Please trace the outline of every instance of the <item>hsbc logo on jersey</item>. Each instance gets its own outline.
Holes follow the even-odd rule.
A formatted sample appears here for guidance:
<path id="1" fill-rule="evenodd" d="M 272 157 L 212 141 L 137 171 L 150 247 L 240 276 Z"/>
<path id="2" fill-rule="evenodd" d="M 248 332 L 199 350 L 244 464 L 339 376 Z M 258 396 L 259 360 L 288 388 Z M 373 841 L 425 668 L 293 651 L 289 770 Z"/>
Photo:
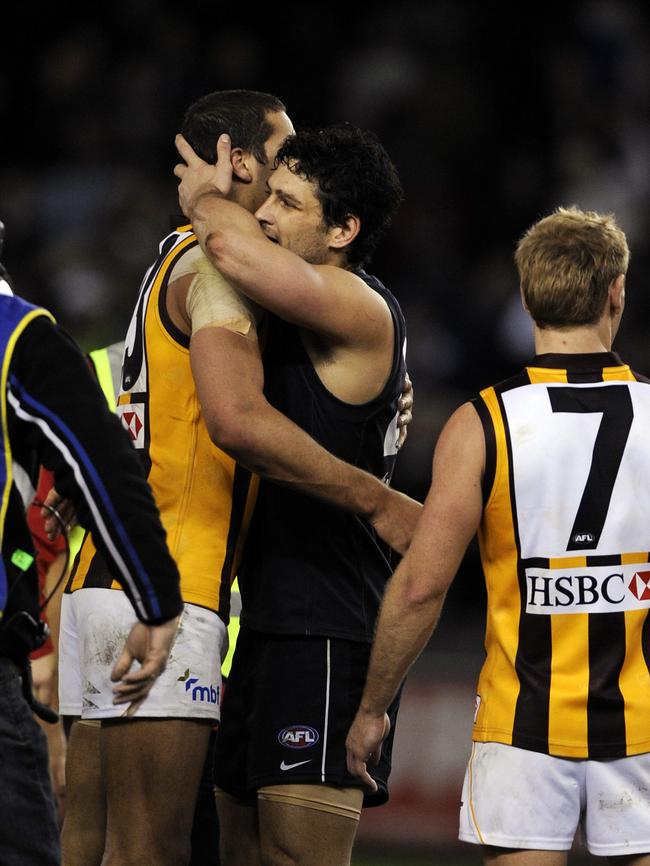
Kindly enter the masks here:
<path id="1" fill-rule="evenodd" d="M 630 590 L 639 601 L 650 601 L 650 571 L 646 571 L 642 572 L 636 572 L 633 576 L 628 586 Z"/>
<path id="2" fill-rule="evenodd" d="M 144 448 L 144 413 L 145 409 L 144 404 L 125 404 L 117 406 L 117 413 L 129 435 L 135 448 L 140 449 Z"/>
<path id="3" fill-rule="evenodd" d="M 532 568 L 526 568 L 526 613 L 534 614 L 601 613 L 650 608 L 650 565 L 646 563 L 629 565 L 588 567 L 568 570 Z"/>

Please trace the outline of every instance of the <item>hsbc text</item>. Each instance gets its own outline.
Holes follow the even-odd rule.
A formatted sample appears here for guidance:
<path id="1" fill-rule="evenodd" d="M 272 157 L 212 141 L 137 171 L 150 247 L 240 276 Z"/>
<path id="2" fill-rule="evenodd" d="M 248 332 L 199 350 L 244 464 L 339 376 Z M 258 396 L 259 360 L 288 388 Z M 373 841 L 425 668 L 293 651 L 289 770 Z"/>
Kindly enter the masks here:
<path id="1" fill-rule="evenodd" d="M 571 570 L 526 568 L 526 612 L 530 614 L 546 614 L 612 612 L 650 607 L 650 564 L 641 564 L 614 566 L 602 566 Z"/>

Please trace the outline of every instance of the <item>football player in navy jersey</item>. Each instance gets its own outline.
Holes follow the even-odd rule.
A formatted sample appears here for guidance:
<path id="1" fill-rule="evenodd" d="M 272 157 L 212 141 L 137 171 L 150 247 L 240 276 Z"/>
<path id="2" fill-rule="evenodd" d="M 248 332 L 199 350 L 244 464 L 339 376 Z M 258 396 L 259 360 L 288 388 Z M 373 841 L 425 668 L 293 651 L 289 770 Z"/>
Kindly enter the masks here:
<path id="1" fill-rule="evenodd" d="M 292 484 L 262 482 L 239 575 L 242 598 L 241 629 L 224 705 L 215 766 L 224 861 L 232 866 L 286 862 L 315 866 L 348 865 L 364 798 L 362 786 L 346 769 L 344 740 L 365 675 L 378 605 L 392 568 L 390 551 L 366 520 L 322 500 L 325 489 L 345 489 L 340 475 L 332 473 L 322 490 L 309 481 Z M 176 145 L 186 164 L 176 166 L 180 200 L 207 257 L 234 288 L 269 311 L 263 331 L 264 392 L 269 402 L 339 458 L 389 481 L 396 458 L 398 401 L 405 373 L 405 323 L 396 298 L 364 269 L 402 198 L 397 172 L 375 136 L 346 124 L 319 130 L 302 130 L 282 144 L 267 183 L 267 198 L 253 215 L 228 199 L 232 181 L 231 143 L 227 135 L 219 138 L 216 167 L 202 160 L 181 136 Z M 239 423 L 230 440 L 221 442 L 242 464 L 257 469 L 248 447 L 246 426 Z M 366 806 L 386 802 L 391 744 L 376 772 L 378 792 L 366 798 Z M 394 722 L 398 701 L 390 710 Z"/>

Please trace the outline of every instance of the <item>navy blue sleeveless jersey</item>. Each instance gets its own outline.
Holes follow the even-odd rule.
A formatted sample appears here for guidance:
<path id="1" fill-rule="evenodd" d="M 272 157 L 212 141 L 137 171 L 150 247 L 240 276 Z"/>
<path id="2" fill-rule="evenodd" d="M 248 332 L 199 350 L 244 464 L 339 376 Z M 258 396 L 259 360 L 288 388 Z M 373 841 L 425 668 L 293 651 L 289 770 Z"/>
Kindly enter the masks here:
<path id="1" fill-rule="evenodd" d="M 395 565 L 395 557 L 365 520 L 312 497 L 262 481 L 239 575 L 243 607 L 241 625 L 254 630 L 274 634 L 316 635 L 371 642 L 384 587 Z M 267 400 L 336 456 L 390 483 L 396 457 L 398 404 L 406 370 L 406 332 L 404 318 L 397 300 L 377 279 L 359 270 L 358 275 L 387 301 L 394 323 L 394 353 L 390 375 L 380 395 L 363 405 L 350 405 L 335 397 L 322 383 L 301 340 L 299 328 L 270 315 L 264 352 L 265 390 Z"/>

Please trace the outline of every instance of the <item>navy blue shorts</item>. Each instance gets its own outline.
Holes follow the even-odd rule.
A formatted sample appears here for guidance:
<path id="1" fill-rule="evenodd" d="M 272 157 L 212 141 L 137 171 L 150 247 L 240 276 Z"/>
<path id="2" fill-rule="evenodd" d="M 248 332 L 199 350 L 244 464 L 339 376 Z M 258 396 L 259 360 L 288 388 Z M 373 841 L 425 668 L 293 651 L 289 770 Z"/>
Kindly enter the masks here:
<path id="1" fill-rule="evenodd" d="M 345 740 L 359 705 L 369 661 L 370 645 L 336 638 L 269 635 L 242 629 L 239 634 L 232 668 L 225 691 L 215 759 L 215 782 L 217 787 L 236 797 L 250 797 L 262 786 L 292 784 L 322 784 L 340 787 L 362 787 L 360 780 L 347 772 Z M 370 771 L 378 786 L 378 792 L 364 796 L 364 807 L 377 806 L 387 802 L 392 746 L 400 696 L 390 708 L 391 731 L 383 745 L 380 763 Z"/>

